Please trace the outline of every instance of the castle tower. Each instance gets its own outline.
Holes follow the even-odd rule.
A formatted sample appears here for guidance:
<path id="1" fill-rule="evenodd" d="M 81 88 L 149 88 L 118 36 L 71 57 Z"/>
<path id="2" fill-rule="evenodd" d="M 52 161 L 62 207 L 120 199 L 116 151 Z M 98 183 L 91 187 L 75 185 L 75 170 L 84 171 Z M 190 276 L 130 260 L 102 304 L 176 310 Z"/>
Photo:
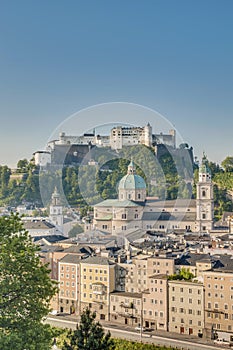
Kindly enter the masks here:
<path id="1" fill-rule="evenodd" d="M 52 195 L 52 201 L 50 207 L 50 220 L 59 230 L 63 231 L 63 207 L 61 203 L 61 198 L 56 187 Z"/>
<path id="2" fill-rule="evenodd" d="M 152 145 L 152 128 L 150 124 L 149 125 L 149 121 L 148 123 L 145 127 L 144 125 L 144 135 L 145 139 L 144 141 L 146 146 L 151 147 Z"/>
<path id="3" fill-rule="evenodd" d="M 199 169 L 199 180 L 197 184 L 197 191 L 196 208 L 197 212 L 196 223 L 196 232 L 207 232 L 213 229 L 214 213 L 214 205 L 213 188 L 213 184 L 211 178 L 211 172 L 207 164 L 207 159 L 204 154 L 202 161 L 202 163 Z"/>

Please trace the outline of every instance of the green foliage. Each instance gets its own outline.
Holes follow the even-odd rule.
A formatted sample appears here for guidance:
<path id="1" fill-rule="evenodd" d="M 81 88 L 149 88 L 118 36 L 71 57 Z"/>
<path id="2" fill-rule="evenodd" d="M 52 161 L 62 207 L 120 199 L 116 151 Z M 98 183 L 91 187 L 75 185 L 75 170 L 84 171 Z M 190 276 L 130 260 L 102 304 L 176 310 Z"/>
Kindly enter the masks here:
<path id="1" fill-rule="evenodd" d="M 67 336 L 67 340 L 64 343 L 62 350 L 112 350 L 115 348 L 113 340 L 111 338 L 110 332 L 105 333 L 100 323 L 95 321 L 96 314 L 91 312 L 89 308 L 85 309 L 81 315 L 81 319 L 80 323 L 75 331 L 70 331 Z"/>
<path id="2" fill-rule="evenodd" d="M 24 173 L 28 171 L 29 167 L 29 163 L 27 159 L 21 159 L 23 160 L 19 160 L 17 164 L 17 169 L 19 173 Z"/>
<path id="3" fill-rule="evenodd" d="M 38 207 L 49 204 L 51 200 L 51 196 L 56 185 L 61 194 L 64 192 L 65 197 L 70 205 L 78 207 L 80 211 L 81 217 L 87 216 L 87 212 L 91 210 L 91 206 L 100 201 L 109 198 L 117 198 L 118 194 L 117 187 L 120 180 L 127 172 L 127 167 L 131 158 L 135 161 L 138 174 L 146 180 L 147 186 L 147 195 L 165 199 L 188 198 L 196 196 L 196 184 L 198 180 L 198 168 L 194 166 L 194 181 L 193 186 L 185 181 L 185 171 L 181 158 L 175 154 L 172 157 L 168 152 L 164 154 L 157 159 L 152 149 L 141 145 L 130 147 L 126 147 L 116 153 L 110 150 L 102 150 L 97 148 L 93 156 L 95 160 L 99 162 L 100 168 L 86 165 L 82 166 L 64 167 L 61 175 L 61 170 L 54 170 L 50 168 L 38 174 L 33 163 L 23 159 L 18 162 L 18 168 L 27 172 L 20 178 L 10 178 L 11 174 L 11 170 L 6 166 L 0 166 L 0 205 L 7 205 L 16 206 L 24 202 L 34 203 Z M 233 157 L 227 157 L 223 162 L 225 171 L 216 163 L 209 161 L 207 164 L 211 171 L 214 184 L 215 214 L 215 218 L 219 219 L 224 211 L 232 211 L 233 207 L 231 199 L 229 195 L 233 188 L 233 172 L 230 167 L 231 163 Z M 186 144 L 181 145 L 180 152 L 186 151 Z M 191 170 L 193 169 L 188 169 L 188 176 L 192 177 Z"/>
<path id="4" fill-rule="evenodd" d="M 189 270 L 189 269 L 182 268 L 179 272 L 178 274 L 171 275 L 167 278 L 170 280 L 184 280 L 189 281 L 193 279 L 194 277 L 194 276 Z"/>
<path id="5" fill-rule="evenodd" d="M 70 238 L 75 237 L 76 237 L 76 235 L 84 232 L 84 231 L 81 225 L 77 224 L 75 225 L 74 225 L 70 231 L 69 230 L 68 235 Z"/>
<path id="6" fill-rule="evenodd" d="M 154 344 L 145 344 L 133 341 L 129 341 L 120 339 L 114 339 L 115 349 L 116 350 L 175 350 L 175 348 L 173 348 L 169 347 L 169 348 L 162 346 L 158 346 Z"/>
<path id="7" fill-rule="evenodd" d="M 32 242 L 24 228 L 18 215 L 12 215 L 8 217 L 0 217 L 0 244 L 1 248 L 0 255 L 0 349 L 25 349 L 30 350 L 39 349 L 43 350 L 50 349 L 50 345 L 52 333 L 49 326 L 42 325 L 41 321 L 48 313 L 50 300 L 57 290 L 55 284 L 51 281 L 47 267 L 41 264 L 38 254 L 38 249 Z"/>
<path id="8" fill-rule="evenodd" d="M 231 156 L 226 157 L 224 160 L 223 160 L 221 164 L 225 171 L 228 172 L 233 172 L 233 157 Z"/>

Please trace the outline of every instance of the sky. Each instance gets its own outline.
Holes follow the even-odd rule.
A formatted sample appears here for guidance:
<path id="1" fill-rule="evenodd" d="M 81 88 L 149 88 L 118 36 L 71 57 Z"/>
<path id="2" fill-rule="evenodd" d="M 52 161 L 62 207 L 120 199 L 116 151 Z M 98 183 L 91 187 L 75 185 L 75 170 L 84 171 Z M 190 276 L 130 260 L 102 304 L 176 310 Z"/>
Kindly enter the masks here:
<path id="1" fill-rule="evenodd" d="M 0 120 L 1 126 L 0 149 L 0 164 L 6 164 L 14 167 L 19 159 L 26 158 L 30 159 L 34 151 L 44 148 L 47 141 L 59 125 L 71 115 L 84 108 L 98 104 L 119 101 L 138 104 L 156 110 L 170 121 L 189 145 L 193 146 L 195 155 L 199 157 L 204 150 L 211 161 L 221 162 L 227 155 L 233 155 L 232 142 L 233 118 L 233 23 L 232 18 L 233 4 L 232 0 L 150 0 L 86 1 L 72 0 L 67 1 L 1 0 L 0 5 Z M 80 128 L 89 127 L 86 118 L 80 118 Z M 135 116 L 135 124 L 141 125 L 141 117 Z M 79 134 L 79 127 L 75 126 L 72 134 Z M 109 116 L 109 122 L 117 121 Z M 94 124 L 100 123 L 97 117 Z"/>

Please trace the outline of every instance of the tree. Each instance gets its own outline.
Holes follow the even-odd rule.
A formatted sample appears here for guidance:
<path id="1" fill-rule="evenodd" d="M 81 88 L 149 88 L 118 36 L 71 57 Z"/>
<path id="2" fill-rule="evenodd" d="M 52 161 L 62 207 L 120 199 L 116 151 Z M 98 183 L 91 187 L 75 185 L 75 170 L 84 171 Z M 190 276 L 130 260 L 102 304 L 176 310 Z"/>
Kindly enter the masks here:
<path id="1" fill-rule="evenodd" d="M 96 316 L 95 312 L 92 313 L 90 309 L 86 308 L 81 315 L 81 323 L 77 326 L 77 330 L 73 331 L 70 331 L 64 344 L 61 350 L 112 350 L 115 348 L 113 340 L 112 341 L 110 331 L 105 334 L 103 328 L 100 323 L 95 321 Z"/>
<path id="2" fill-rule="evenodd" d="M 181 268 L 181 269 L 178 274 L 176 274 L 168 276 L 168 279 L 171 280 L 185 280 L 189 281 L 193 279 L 194 277 L 194 276 L 190 271 L 189 269 Z"/>
<path id="3" fill-rule="evenodd" d="M 41 320 L 48 314 L 50 301 L 52 297 L 56 292 L 57 288 L 54 282 L 52 282 L 49 276 L 49 271 L 46 266 L 41 264 L 38 253 L 38 249 L 33 243 L 23 225 L 18 215 L 13 214 L 9 216 L 0 217 L 0 244 L 1 248 L 0 253 L 0 349 L 32 350 L 36 349 L 43 350 L 51 349 L 51 330 L 49 326 L 42 324 Z"/>
<path id="4" fill-rule="evenodd" d="M 29 163 L 27 159 L 21 159 L 23 160 L 19 160 L 17 164 L 17 168 L 18 172 L 23 173 L 28 171 Z"/>
<path id="5" fill-rule="evenodd" d="M 231 156 L 226 157 L 224 160 L 223 160 L 221 164 L 225 171 L 228 172 L 233 172 L 233 157 Z"/>

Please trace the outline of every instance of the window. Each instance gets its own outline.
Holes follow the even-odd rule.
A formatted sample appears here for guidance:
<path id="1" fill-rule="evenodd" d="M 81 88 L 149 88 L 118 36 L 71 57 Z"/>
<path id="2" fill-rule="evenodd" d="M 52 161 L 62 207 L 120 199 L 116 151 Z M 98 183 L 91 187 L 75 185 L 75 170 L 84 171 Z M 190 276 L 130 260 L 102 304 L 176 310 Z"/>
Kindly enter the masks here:
<path id="1" fill-rule="evenodd" d="M 126 214 L 122 214 L 122 219 L 126 219 Z"/>

